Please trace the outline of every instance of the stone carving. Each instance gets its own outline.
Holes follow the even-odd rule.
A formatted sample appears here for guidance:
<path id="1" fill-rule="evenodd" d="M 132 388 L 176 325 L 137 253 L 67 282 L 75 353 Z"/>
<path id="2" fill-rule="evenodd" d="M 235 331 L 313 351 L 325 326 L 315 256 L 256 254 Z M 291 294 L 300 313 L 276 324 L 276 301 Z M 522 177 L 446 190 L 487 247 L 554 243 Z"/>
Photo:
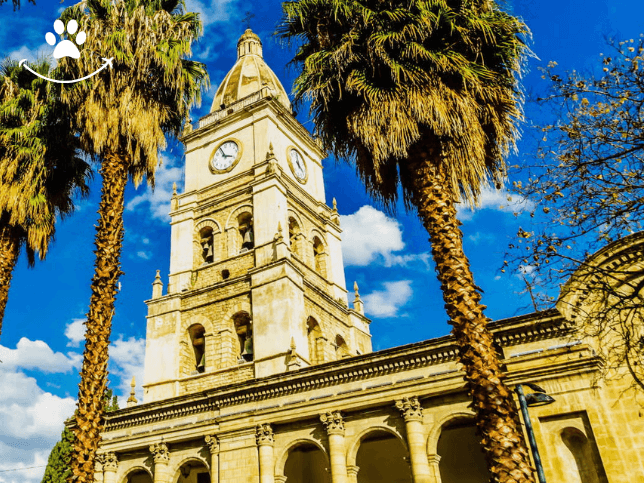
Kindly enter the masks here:
<path id="1" fill-rule="evenodd" d="M 163 442 L 150 445 L 149 449 L 153 456 L 155 464 L 160 463 L 168 463 L 169 459 L 169 451 L 167 445 Z"/>
<path id="2" fill-rule="evenodd" d="M 211 454 L 215 454 L 219 452 L 219 443 L 218 438 L 214 435 L 207 435 L 205 438 L 206 445 L 207 445 Z"/>
<path id="3" fill-rule="evenodd" d="M 320 419 L 324 427 L 328 434 L 344 434 L 344 423 L 342 413 L 339 411 L 329 411 L 320 415 Z"/>
<path id="4" fill-rule="evenodd" d="M 358 466 L 354 465 L 348 465 L 347 468 L 347 472 L 348 476 L 352 477 L 357 478 L 358 473 L 360 468 Z"/>
<path id="5" fill-rule="evenodd" d="M 104 471 L 117 471 L 118 465 L 118 460 L 116 454 L 112 452 L 102 454 L 102 462 Z"/>
<path id="6" fill-rule="evenodd" d="M 256 440 L 258 445 L 272 445 L 274 442 L 274 435 L 272 427 L 268 422 L 263 424 L 258 424 L 256 427 Z"/>
<path id="7" fill-rule="evenodd" d="M 396 400 L 395 407 L 400 411 L 403 418 L 406 422 L 414 420 L 422 420 L 422 407 L 416 395 L 411 397 L 405 397 L 400 400 Z"/>

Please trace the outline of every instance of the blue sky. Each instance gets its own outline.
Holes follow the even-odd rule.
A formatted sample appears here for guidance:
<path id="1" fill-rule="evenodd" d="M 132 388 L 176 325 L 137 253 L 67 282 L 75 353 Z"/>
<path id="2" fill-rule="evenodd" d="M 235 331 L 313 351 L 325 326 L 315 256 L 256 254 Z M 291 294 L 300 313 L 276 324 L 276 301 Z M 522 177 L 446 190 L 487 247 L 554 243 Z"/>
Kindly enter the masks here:
<path id="1" fill-rule="evenodd" d="M 72 414 L 77 391 L 78 371 L 82 356 L 83 322 L 88 306 L 93 268 L 93 240 L 101 178 L 96 174 L 90 199 L 78 201 L 78 212 L 58 226 L 56 239 L 46 261 L 29 270 L 23 256 L 14 273 L 0 344 L 0 483 L 40 482 L 49 451 L 60 435 L 63 420 Z M 387 216 L 366 194 L 352 167 L 328 158 L 324 171 L 328 205 L 335 196 L 342 219 L 345 270 L 349 291 L 356 279 L 370 319 L 374 351 L 443 335 L 449 332 L 426 233 L 414 215 L 399 209 L 395 217 Z M 145 184 L 135 190 L 131 185 L 126 193 L 125 236 L 122 261 L 124 270 L 113 323 L 110 374 L 111 385 L 124 403 L 132 375 L 136 375 L 140 393 L 147 308 L 143 302 L 150 297 L 155 270 L 160 269 L 166 283 L 169 269 L 169 202 L 172 182 L 182 186 L 183 147 L 173 140 L 163 154 L 154 194 Z M 533 34 L 532 48 L 537 57 L 531 58 L 524 84 L 529 97 L 545 89 L 537 68 L 555 60 L 562 69 L 589 70 L 605 47 L 604 37 L 614 35 L 629 40 L 644 31 L 641 21 L 644 10 L 639 0 L 587 1 L 574 0 L 507 1 L 507 7 L 526 21 Z M 488 316 L 495 320 L 532 311 L 523 281 L 513 273 L 499 273 L 507 243 L 519 226 L 528 230 L 532 221 L 527 215 L 515 216 L 516 207 L 506 201 L 507 192 L 484 192 L 481 209 L 461 212 L 465 245 L 477 283 L 482 287 Z M 284 50 L 270 37 L 281 13 L 279 1 L 189 0 L 188 8 L 201 13 L 206 31 L 194 50 L 195 58 L 207 64 L 212 84 L 200 108 L 193 110 L 193 120 L 207 114 L 218 83 L 234 63 L 236 42 L 244 28 L 241 19 L 247 9 L 252 11 L 251 27 L 263 39 L 265 59 L 289 92 L 296 72 L 286 66 L 292 52 Z M 45 42 L 45 35 L 68 2 L 37 0 L 37 6 L 25 3 L 20 11 L 13 12 L 9 3 L 0 6 L 0 57 L 33 59 L 39 51 L 50 57 L 54 49 Z M 528 103 L 519 154 L 509 164 L 517 164 L 533 150 L 531 124 L 543 118 L 536 106 Z M 309 129 L 313 128 L 306 112 L 301 112 L 297 118 Z M 519 179 L 511 172 L 511 181 Z"/>

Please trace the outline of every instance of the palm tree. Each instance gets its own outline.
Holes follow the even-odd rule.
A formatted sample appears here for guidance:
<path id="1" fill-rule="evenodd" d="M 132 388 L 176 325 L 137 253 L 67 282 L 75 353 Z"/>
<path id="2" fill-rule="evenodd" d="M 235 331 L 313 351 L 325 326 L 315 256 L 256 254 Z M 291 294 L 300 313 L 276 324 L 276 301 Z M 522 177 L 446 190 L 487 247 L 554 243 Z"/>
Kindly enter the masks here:
<path id="1" fill-rule="evenodd" d="M 91 174 L 89 165 L 76 155 L 78 142 L 74 136 L 56 93 L 55 87 L 25 70 L 14 61 L 4 60 L 0 66 L 0 334 L 13 271 L 22 246 L 25 248 L 29 265 L 34 266 L 36 252 L 41 260 L 45 258 L 50 242 L 54 239 L 56 217 L 62 218 L 74 211 L 73 196 L 78 192 L 86 196 L 88 192 L 87 181 Z M 42 75 L 47 75 L 51 66 L 43 59 L 31 67 Z"/>
<path id="2" fill-rule="evenodd" d="M 516 123 L 521 119 L 518 73 L 527 50 L 522 39 L 529 31 L 519 19 L 501 11 L 492 0 L 303 0 L 285 2 L 277 34 L 288 42 L 299 46 L 292 62 L 301 69 L 294 85 L 296 102 L 310 101 L 317 136 L 336 157 L 353 161 L 369 192 L 392 211 L 400 188 L 406 209 L 415 209 L 427 230 L 447 312 L 457 344 L 488 467 L 494 482 L 529 482 L 534 481 L 512 394 L 503 382 L 503 375 L 481 303 L 481 290 L 476 286 L 463 247 L 455 203 L 462 200 L 474 206 L 482 190 L 492 179 L 498 187 L 505 177 L 504 159 L 517 137 Z"/>
<path id="3" fill-rule="evenodd" d="M 19 10 L 21 5 L 20 2 L 20 0 L 13 0 L 13 8 L 14 12 L 17 8 Z M 0 7 L 1 7 L 3 3 L 7 2 L 7 0 L 0 0 Z M 35 5 L 35 0 L 29 0 L 29 2 Z"/>
<path id="4" fill-rule="evenodd" d="M 57 76 L 66 79 L 77 79 L 96 71 L 105 59 L 113 58 L 113 68 L 104 70 L 87 81 L 72 84 L 62 90 L 62 98 L 75 114 L 75 122 L 79 129 L 82 148 L 101 161 L 102 190 L 95 243 L 96 251 L 95 273 L 91 285 L 92 292 L 86 326 L 86 341 L 76 417 L 74 455 L 72 465 L 73 480 L 81 483 L 92 481 L 104 410 L 102 401 L 107 379 L 108 347 L 118 279 L 120 275 L 120 258 L 123 234 L 124 191 L 129 177 L 138 185 L 144 177 L 153 185 L 155 168 L 159 163 L 159 150 L 164 147 L 166 134 L 178 135 L 192 104 L 200 101 L 200 91 L 209 83 L 204 64 L 188 60 L 191 44 L 202 33 L 198 14 L 184 12 L 183 0 L 89 0 L 66 10 L 61 17 L 64 22 L 73 18 L 79 23 L 78 33 L 85 32 L 87 40 L 82 46 L 79 59 L 60 59 Z"/>

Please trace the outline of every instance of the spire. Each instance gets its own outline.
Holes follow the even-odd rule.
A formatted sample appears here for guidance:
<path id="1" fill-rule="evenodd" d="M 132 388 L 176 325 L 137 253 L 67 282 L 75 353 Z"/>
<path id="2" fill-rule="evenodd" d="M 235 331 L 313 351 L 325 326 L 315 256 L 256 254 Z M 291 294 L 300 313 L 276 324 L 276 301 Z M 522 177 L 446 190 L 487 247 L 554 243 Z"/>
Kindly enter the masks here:
<path id="1" fill-rule="evenodd" d="M 355 296 L 353 304 L 354 306 L 354 310 L 359 313 L 363 315 L 364 315 L 364 304 L 361 299 L 359 293 L 359 288 L 357 282 L 354 281 L 354 290 Z"/>
<path id="2" fill-rule="evenodd" d="M 154 299 L 158 298 L 162 296 L 163 286 L 160 275 L 160 270 L 156 270 L 156 274 L 155 279 L 153 283 L 153 291 L 152 298 Z"/>
<path id="3" fill-rule="evenodd" d="M 131 383 L 131 390 L 130 395 L 127 401 L 127 406 L 130 407 L 136 405 L 138 402 L 135 396 L 135 385 L 136 385 L 135 381 L 135 377 L 133 376 Z"/>
<path id="4" fill-rule="evenodd" d="M 244 56 L 249 55 L 256 55 L 263 59 L 262 44 L 258 36 L 249 28 L 247 28 L 238 41 L 237 48 L 237 58 L 239 59 Z"/>
<path id="5" fill-rule="evenodd" d="M 333 199 L 333 209 L 331 215 L 331 221 L 335 223 L 336 225 L 340 226 L 340 221 L 339 214 L 337 208 L 337 202 L 335 196 Z"/>

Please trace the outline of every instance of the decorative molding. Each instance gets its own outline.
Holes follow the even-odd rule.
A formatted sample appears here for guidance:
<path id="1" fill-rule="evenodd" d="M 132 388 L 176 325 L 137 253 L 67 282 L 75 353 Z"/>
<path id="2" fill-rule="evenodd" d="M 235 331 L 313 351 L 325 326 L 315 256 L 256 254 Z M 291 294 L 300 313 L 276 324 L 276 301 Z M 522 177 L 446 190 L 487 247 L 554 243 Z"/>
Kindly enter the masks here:
<path id="1" fill-rule="evenodd" d="M 106 415 L 105 432 L 198 414 L 238 405 L 306 392 L 325 387 L 340 385 L 350 381 L 359 381 L 457 361 L 458 349 L 451 335 L 438 338 L 307 367 L 288 373 L 288 378 L 283 374 L 243 382 L 238 385 L 196 393 L 120 410 Z M 496 340 L 502 347 L 511 346 L 536 340 L 554 338 L 567 334 L 570 327 L 555 310 L 536 314 L 531 314 L 489 324 Z"/>
<path id="2" fill-rule="evenodd" d="M 211 454 L 215 454 L 219 453 L 220 446 L 219 443 L 217 436 L 213 435 L 208 435 L 206 436 L 205 437 L 205 442 L 208 447 Z"/>
<path id="3" fill-rule="evenodd" d="M 149 449 L 153 456 L 154 462 L 156 464 L 167 464 L 169 461 L 169 451 L 167 445 L 163 442 L 150 445 Z"/>
<path id="4" fill-rule="evenodd" d="M 274 435 L 273 430 L 271 424 L 266 423 L 256 425 L 256 441 L 258 446 L 265 445 L 274 445 Z"/>
<path id="5" fill-rule="evenodd" d="M 328 411 L 320 415 L 320 419 L 325 429 L 329 435 L 335 434 L 339 434 L 344 435 L 345 430 L 343 417 L 341 412 L 337 410 L 333 411 Z"/>
<path id="6" fill-rule="evenodd" d="M 354 465 L 348 465 L 347 468 L 347 472 L 348 476 L 353 477 L 357 477 L 358 474 L 360 469 L 358 466 Z"/>
<path id="7" fill-rule="evenodd" d="M 104 471 L 111 471 L 115 472 L 118 468 L 118 460 L 116 454 L 113 452 L 103 453 L 102 463 Z"/>
<path id="8" fill-rule="evenodd" d="M 419 401 L 417 396 L 413 396 L 409 397 L 405 397 L 395 402 L 395 406 L 401 413 L 401 415 L 406 422 L 411 421 L 422 421 L 423 416 L 422 413 L 422 407 Z"/>

